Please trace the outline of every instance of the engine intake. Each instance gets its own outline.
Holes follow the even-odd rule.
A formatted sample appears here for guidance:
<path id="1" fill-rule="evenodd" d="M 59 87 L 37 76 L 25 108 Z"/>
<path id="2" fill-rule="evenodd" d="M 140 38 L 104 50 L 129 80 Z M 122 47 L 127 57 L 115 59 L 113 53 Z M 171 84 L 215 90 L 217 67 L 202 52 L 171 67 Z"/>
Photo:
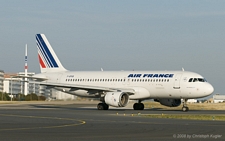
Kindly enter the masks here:
<path id="1" fill-rule="evenodd" d="M 109 106 L 120 107 L 125 107 L 127 104 L 129 100 L 129 95 L 127 93 L 123 92 L 107 92 L 107 93 L 104 98 L 106 104 L 111 105 Z"/>

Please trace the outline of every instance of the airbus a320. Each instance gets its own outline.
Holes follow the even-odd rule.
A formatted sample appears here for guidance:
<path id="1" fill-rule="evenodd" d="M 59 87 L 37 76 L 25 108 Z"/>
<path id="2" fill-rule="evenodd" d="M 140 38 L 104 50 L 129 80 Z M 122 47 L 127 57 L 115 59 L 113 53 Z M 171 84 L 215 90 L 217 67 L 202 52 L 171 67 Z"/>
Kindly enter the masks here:
<path id="1" fill-rule="evenodd" d="M 137 100 L 138 102 L 133 105 L 133 110 L 143 110 L 145 105 L 141 102 L 149 99 L 153 99 L 163 105 L 171 107 L 175 107 L 181 104 L 181 99 L 184 100 L 183 104 L 182 111 L 188 111 L 187 100 L 189 99 L 205 97 L 213 93 L 214 89 L 212 85 L 206 81 L 204 77 L 199 74 L 194 72 L 184 71 L 69 71 L 65 69 L 59 60 L 49 42 L 44 34 L 36 34 L 36 42 L 38 50 L 38 56 L 40 65 L 41 73 L 32 77 L 42 80 L 39 84 L 49 86 L 55 89 L 63 92 L 81 97 L 94 98 L 99 98 L 100 102 L 97 106 L 97 110 L 108 110 L 109 106 L 118 107 L 124 107 L 128 104 L 129 100 Z"/>

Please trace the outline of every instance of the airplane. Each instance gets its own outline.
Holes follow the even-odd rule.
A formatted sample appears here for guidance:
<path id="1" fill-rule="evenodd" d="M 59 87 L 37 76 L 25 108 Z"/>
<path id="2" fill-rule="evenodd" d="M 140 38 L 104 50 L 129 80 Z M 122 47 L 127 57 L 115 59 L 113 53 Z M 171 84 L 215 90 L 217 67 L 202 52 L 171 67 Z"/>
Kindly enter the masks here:
<path id="1" fill-rule="evenodd" d="M 97 110 L 108 110 L 109 106 L 118 107 L 124 107 L 128 104 L 130 100 L 137 100 L 138 102 L 133 104 L 133 110 L 144 110 L 144 105 L 142 101 L 150 99 L 153 99 L 161 104 L 165 106 L 174 107 L 178 107 L 181 103 L 181 99 L 185 100 L 183 101 L 182 111 L 188 111 L 187 100 L 189 99 L 206 97 L 213 93 L 214 89 L 212 85 L 206 81 L 204 77 L 197 73 L 183 70 L 181 71 L 102 71 L 69 71 L 65 69 L 58 58 L 49 42 L 44 34 L 36 34 L 36 41 L 38 52 L 38 58 L 39 60 L 41 73 L 35 75 L 32 77 L 41 80 L 40 84 L 63 92 L 81 97 L 92 98 L 98 98 L 101 102 L 97 106 Z"/>

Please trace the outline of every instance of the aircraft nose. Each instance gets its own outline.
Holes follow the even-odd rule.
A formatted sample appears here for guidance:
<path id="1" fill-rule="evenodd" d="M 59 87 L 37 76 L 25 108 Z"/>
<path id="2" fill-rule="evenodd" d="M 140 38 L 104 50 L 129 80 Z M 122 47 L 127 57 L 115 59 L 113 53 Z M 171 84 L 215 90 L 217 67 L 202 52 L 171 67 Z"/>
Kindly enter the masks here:
<path id="1" fill-rule="evenodd" d="M 210 95 L 211 94 L 214 92 L 214 89 L 212 85 L 210 84 L 209 83 L 206 89 L 206 94 Z"/>

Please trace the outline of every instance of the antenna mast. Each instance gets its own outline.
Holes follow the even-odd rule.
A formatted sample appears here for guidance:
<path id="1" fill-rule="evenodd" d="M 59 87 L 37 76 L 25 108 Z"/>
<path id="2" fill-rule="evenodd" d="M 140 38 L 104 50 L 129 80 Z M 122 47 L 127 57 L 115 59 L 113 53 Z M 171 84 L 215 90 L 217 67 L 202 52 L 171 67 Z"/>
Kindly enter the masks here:
<path id="1" fill-rule="evenodd" d="M 27 84 L 28 86 L 27 79 L 27 72 L 28 68 L 27 61 L 28 57 L 27 59 L 27 45 L 26 43 L 25 50 L 25 76 L 24 89 L 24 95 L 26 96 L 28 92 L 28 87 Z"/>

